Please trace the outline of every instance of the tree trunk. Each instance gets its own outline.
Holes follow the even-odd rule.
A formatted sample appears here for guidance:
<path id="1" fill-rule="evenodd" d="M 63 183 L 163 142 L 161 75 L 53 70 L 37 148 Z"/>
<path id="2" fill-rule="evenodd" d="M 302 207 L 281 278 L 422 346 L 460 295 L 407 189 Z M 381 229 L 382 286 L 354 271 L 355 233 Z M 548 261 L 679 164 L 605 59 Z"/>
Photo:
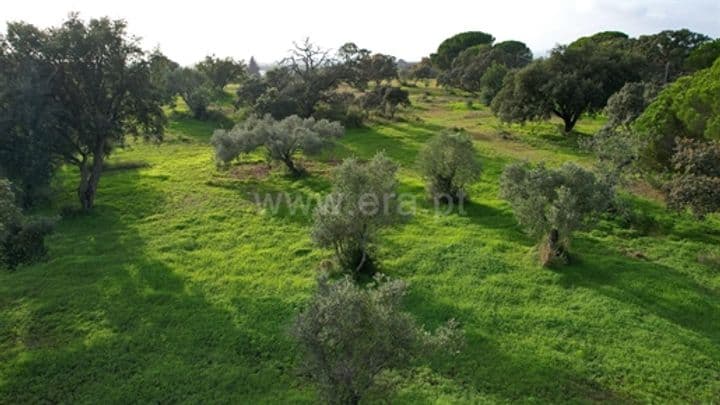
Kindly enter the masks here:
<path id="1" fill-rule="evenodd" d="M 560 240 L 559 230 L 553 228 L 548 235 L 546 245 L 541 252 L 541 261 L 544 266 L 550 266 L 558 263 L 567 264 L 567 256 L 565 250 L 565 248 Z"/>
<path id="2" fill-rule="evenodd" d="M 297 177 L 298 177 L 302 174 L 301 170 L 297 168 L 292 159 L 292 158 L 288 157 L 284 157 L 282 160 L 290 172 L 292 176 Z"/>
<path id="3" fill-rule="evenodd" d="M 577 119 L 570 117 L 563 117 L 564 125 L 564 131 L 566 134 L 571 132 L 573 129 L 576 123 Z"/>
<path id="4" fill-rule="evenodd" d="M 104 143 L 100 142 L 93 155 L 92 164 L 88 166 L 87 158 L 84 156 L 80 166 L 80 183 L 78 187 L 78 195 L 81 206 L 83 210 L 87 211 L 93 208 L 98 185 L 102 172 L 104 160 Z"/>

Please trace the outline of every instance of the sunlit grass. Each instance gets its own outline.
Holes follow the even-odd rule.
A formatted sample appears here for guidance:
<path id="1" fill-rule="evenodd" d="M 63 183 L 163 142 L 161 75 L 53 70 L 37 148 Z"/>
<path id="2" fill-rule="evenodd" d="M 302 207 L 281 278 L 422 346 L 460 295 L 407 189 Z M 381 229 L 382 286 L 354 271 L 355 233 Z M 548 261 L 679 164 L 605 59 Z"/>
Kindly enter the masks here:
<path id="1" fill-rule="evenodd" d="M 403 121 L 371 124 L 368 128 L 349 130 L 337 147 L 318 160 L 304 160 L 311 176 L 298 180 L 289 179 L 278 166 L 265 175 L 244 177 L 216 169 L 208 140 L 214 128 L 228 124 L 223 119 L 203 123 L 189 118 L 182 105 L 172 112 L 165 142 L 159 145 L 138 142 L 114 153 L 110 163 L 145 162 L 129 169 L 108 171 L 101 181 L 97 207 L 90 215 L 64 218 L 49 241 L 49 261 L 0 274 L 0 403 L 80 402 L 316 403 L 316 394 L 293 372 L 297 356 L 286 332 L 292 320 L 311 294 L 319 263 L 331 254 L 311 246 L 308 216 L 257 210 L 251 193 L 289 191 L 308 196 L 321 195 L 329 189 L 328 172 L 338 160 L 353 155 L 367 159 L 381 149 L 400 164 L 401 191 L 415 196 L 420 205 L 413 218 L 382 233 L 377 254 L 380 271 L 411 282 L 406 308 L 430 328 L 456 317 L 466 333 L 467 346 L 458 358 L 440 357 L 413 363 L 410 369 L 387 377 L 396 383 L 391 403 L 648 401 L 710 402 L 720 397 L 720 271 L 714 261 L 700 258 L 720 256 L 720 224 L 716 217 L 702 224 L 685 215 L 667 213 L 659 203 L 640 198 L 632 199 L 642 224 L 629 225 L 619 219 L 606 219 L 593 231 L 580 234 L 572 246 L 573 264 L 556 271 L 540 268 L 533 243 L 518 226 L 507 204 L 498 197 L 498 179 L 504 165 L 515 160 L 546 161 L 554 165 L 574 159 L 590 166 L 593 157 L 577 150 L 577 136 L 588 136 L 603 123 L 600 117 L 581 120 L 577 134 L 565 137 L 554 122 L 519 125 L 502 125 L 477 100 L 469 110 L 463 97 L 420 86 L 411 90 L 415 107 L 402 114 Z M 415 167 L 416 154 L 433 133 L 460 127 L 474 136 L 484 168 L 482 179 L 470 188 L 471 198 L 463 214 L 436 216 Z M 74 202 L 75 171 L 69 167 L 57 178 L 58 195 L 48 210 L 55 211 Z M 245 165 L 264 165 L 261 153 L 242 158 Z M 226 99 L 220 108 L 231 116 L 233 110 Z"/>

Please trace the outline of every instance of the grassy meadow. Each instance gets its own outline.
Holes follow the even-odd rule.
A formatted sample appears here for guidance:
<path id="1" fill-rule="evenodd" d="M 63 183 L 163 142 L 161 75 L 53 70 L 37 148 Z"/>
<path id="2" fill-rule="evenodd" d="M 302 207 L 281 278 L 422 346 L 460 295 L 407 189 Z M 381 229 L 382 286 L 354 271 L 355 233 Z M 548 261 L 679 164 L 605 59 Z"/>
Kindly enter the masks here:
<path id="1" fill-rule="evenodd" d="M 467 341 L 462 353 L 419 360 L 408 369 L 383 376 L 394 387 L 392 397 L 368 396 L 368 402 L 403 403 L 679 402 L 710 403 L 720 401 L 720 218 L 697 222 L 688 214 L 670 213 L 646 186 L 627 196 L 635 211 L 632 218 L 605 218 L 594 230 L 578 234 L 572 245 L 573 262 L 563 268 L 545 269 L 538 264 L 534 240 L 523 234 L 508 205 L 498 197 L 498 181 L 504 165 L 522 159 L 556 165 L 572 160 L 591 167 L 594 158 L 578 148 L 577 137 L 590 135 L 602 125 L 602 117 L 587 117 L 578 124 L 578 135 L 561 136 L 556 122 L 502 126 L 486 107 L 432 86 L 410 88 L 413 106 L 400 114 L 400 120 L 371 122 L 366 128 L 348 130 L 337 146 L 317 159 L 303 159 L 311 175 L 295 181 L 286 176 L 280 166 L 268 167 L 260 152 L 224 171 L 216 169 L 209 140 L 213 130 L 242 117 L 232 109 L 230 96 L 214 108 L 226 117 L 204 122 L 191 120 L 181 107 L 168 113 L 170 121 L 164 143 L 133 142 L 113 154 L 101 182 L 95 209 L 89 215 L 65 215 L 48 241 L 49 260 L 0 274 L 0 403 L 128 403 L 317 403 L 317 394 L 296 372 L 297 355 L 287 331 L 312 293 L 321 263 L 332 255 L 310 243 L 310 216 L 283 210 L 276 214 L 257 208 L 252 194 L 288 192 L 310 198 L 329 191 L 329 171 L 345 156 L 368 158 L 381 149 L 400 164 L 400 191 L 417 196 L 418 209 L 410 219 L 382 232 L 376 256 L 380 272 L 411 283 L 405 308 L 428 328 L 434 328 L 451 318 L 459 320 Z M 473 135 L 483 166 L 482 179 L 471 187 L 464 214 L 436 215 L 414 163 L 419 150 L 432 134 L 459 127 Z M 41 211 L 56 214 L 75 204 L 76 171 L 67 167 L 54 182 L 59 196 Z"/>

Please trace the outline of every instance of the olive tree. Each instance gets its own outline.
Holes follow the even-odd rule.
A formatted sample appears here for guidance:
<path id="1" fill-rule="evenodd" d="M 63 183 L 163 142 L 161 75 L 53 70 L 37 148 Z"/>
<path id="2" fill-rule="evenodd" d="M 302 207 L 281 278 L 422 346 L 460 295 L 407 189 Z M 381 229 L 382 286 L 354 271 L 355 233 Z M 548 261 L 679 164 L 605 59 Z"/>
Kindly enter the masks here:
<path id="1" fill-rule="evenodd" d="M 267 115 L 261 118 L 254 116 L 250 117 L 230 130 L 219 129 L 214 132 L 211 142 L 215 148 L 216 157 L 219 162 L 226 164 L 233 160 L 243 153 L 249 153 L 260 147 L 264 147 L 269 159 L 283 162 L 292 175 L 302 175 L 303 169 L 296 164 L 294 154 L 301 152 L 307 155 L 316 154 L 331 144 L 332 140 L 344 135 L 344 128 L 338 123 L 325 120 L 316 120 L 312 117 L 304 119 L 294 115 L 278 121 Z"/>
<path id="2" fill-rule="evenodd" d="M 364 164 L 353 158 L 347 159 L 334 170 L 332 180 L 333 186 L 332 191 L 316 208 L 313 214 L 314 223 L 311 235 L 313 240 L 318 246 L 332 248 L 338 263 L 342 269 L 356 275 L 362 270 L 371 268 L 370 252 L 377 230 L 393 223 L 398 219 L 399 213 L 397 195 L 397 165 L 380 152 L 370 161 Z"/>
<path id="3" fill-rule="evenodd" d="M 611 129 L 615 129 L 620 128 L 626 130 L 630 130 L 631 125 L 644 111 L 657 95 L 659 91 L 659 87 L 653 83 L 635 82 L 631 82 L 625 84 L 621 89 L 610 97 L 604 110 L 608 118 L 606 126 Z"/>
<path id="4" fill-rule="evenodd" d="M 670 181 L 665 186 L 668 198 L 668 206 L 678 211 L 689 207 L 700 220 L 710 213 L 720 212 L 720 142 L 705 142 L 689 139 L 679 139 L 672 161 L 675 173 Z"/>
<path id="5" fill-rule="evenodd" d="M 568 259 L 568 248 L 573 232 L 590 224 L 597 214 L 604 211 L 613 199 L 612 190 L 607 184 L 600 180 L 591 172 L 571 163 L 567 163 L 557 170 L 549 169 L 542 165 L 535 167 L 519 163 L 507 166 L 501 177 L 501 196 L 509 202 L 519 222 L 531 236 L 545 239 L 540 248 L 542 264 L 565 263 Z"/>
<path id="6" fill-rule="evenodd" d="M 454 355 L 463 341 L 457 323 L 452 320 L 432 333 L 426 331 L 418 325 L 409 313 L 402 311 L 402 300 L 407 290 L 407 284 L 398 280 L 391 280 L 377 274 L 374 281 L 365 287 L 359 286 L 348 277 L 331 284 L 325 275 L 318 280 L 318 288 L 308 305 L 296 319 L 292 331 L 302 356 L 300 367 L 301 374 L 315 384 L 324 400 L 332 404 L 357 404 L 365 397 L 369 389 L 377 387 L 376 380 L 386 370 L 407 367 L 414 359 L 430 353 L 444 352 Z"/>
<path id="7" fill-rule="evenodd" d="M 442 133 L 432 138 L 425 146 L 419 155 L 419 167 L 423 176 L 426 180 L 429 193 L 435 200 L 456 201 L 463 201 L 467 196 L 465 187 L 478 179 L 481 173 L 481 166 L 476 156 L 476 150 L 472 141 L 465 133 Z"/>

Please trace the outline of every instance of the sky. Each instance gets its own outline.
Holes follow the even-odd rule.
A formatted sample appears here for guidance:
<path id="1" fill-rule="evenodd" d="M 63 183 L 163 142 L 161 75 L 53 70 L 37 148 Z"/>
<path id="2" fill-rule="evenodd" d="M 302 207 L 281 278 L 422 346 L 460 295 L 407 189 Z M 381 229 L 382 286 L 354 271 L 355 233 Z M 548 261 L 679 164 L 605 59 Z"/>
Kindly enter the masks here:
<path id="1" fill-rule="evenodd" d="M 261 63 L 270 63 L 282 59 L 295 41 L 302 41 L 305 37 L 325 48 L 336 49 L 344 43 L 352 41 L 361 47 L 411 61 L 416 61 L 434 51 L 442 40 L 458 32 L 476 30 L 492 33 L 499 41 L 513 39 L 525 42 L 538 57 L 558 44 L 568 43 L 581 36 L 607 30 L 623 31 L 632 36 L 653 33 L 666 29 L 686 28 L 720 38 L 720 0 L 547 0 L 529 1 L 507 0 L 418 0 L 410 1 L 376 0 L 303 0 L 287 1 L 265 0 L 241 1 L 196 0 L 192 1 L 124 0 L 2 0 L 0 23 L 4 27 L 6 22 L 21 20 L 42 27 L 59 25 L 70 11 L 78 11 L 83 19 L 105 16 L 127 20 L 129 33 L 142 38 L 142 45 L 148 49 L 159 46 L 164 54 L 184 65 L 189 65 L 209 54 L 247 60 L 253 55 Z"/>

